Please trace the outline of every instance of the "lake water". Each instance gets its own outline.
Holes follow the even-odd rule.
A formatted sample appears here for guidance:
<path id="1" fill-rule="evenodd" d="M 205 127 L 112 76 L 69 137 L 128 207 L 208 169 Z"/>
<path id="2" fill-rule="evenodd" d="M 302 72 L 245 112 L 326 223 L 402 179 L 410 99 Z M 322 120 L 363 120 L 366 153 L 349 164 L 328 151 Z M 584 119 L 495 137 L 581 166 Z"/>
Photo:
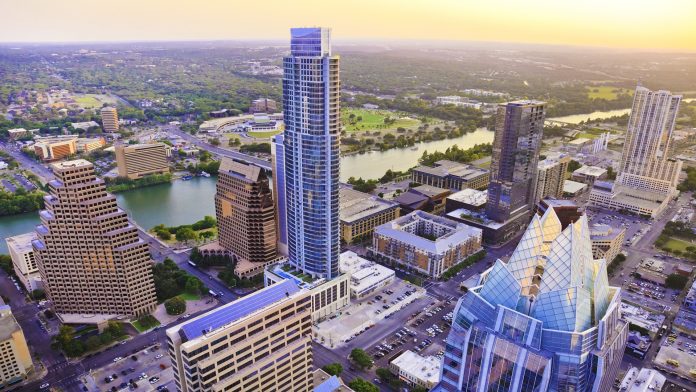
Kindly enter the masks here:
<path id="1" fill-rule="evenodd" d="M 611 117 L 616 116 L 620 116 L 625 114 L 630 113 L 630 108 L 622 109 L 606 111 L 596 111 L 591 113 L 571 115 L 551 118 L 548 119 L 563 122 L 574 124 L 577 124 L 583 121 L 586 121 L 590 119 L 602 119 Z"/>

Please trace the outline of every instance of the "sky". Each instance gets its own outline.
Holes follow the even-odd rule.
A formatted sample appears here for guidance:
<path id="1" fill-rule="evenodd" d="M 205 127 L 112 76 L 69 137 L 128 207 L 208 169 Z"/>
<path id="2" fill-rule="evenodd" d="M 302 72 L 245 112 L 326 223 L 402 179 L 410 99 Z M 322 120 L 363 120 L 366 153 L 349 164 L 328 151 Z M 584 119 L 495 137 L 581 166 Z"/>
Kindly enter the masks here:
<path id="1" fill-rule="evenodd" d="M 310 26 L 332 27 L 334 39 L 342 41 L 374 39 L 379 40 L 435 40 L 511 42 L 688 51 L 696 51 L 696 0 L 319 0 L 118 0 L 106 1 L 84 0 L 0 0 L 1 29 L 0 42 L 65 42 L 132 41 L 226 40 L 288 39 L 289 27 Z"/>

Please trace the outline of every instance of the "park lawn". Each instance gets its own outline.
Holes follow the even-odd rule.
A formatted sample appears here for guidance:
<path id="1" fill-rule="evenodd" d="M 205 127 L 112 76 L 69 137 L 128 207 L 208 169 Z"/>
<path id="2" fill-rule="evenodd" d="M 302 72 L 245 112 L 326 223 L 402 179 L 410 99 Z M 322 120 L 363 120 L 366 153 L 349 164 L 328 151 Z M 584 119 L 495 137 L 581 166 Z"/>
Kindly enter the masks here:
<path id="1" fill-rule="evenodd" d="M 148 326 L 143 325 L 138 321 L 140 320 L 138 320 L 131 322 L 131 323 L 136 330 L 140 333 L 141 333 L 147 330 L 155 327 L 161 325 L 161 324 L 158 320 L 156 325 Z"/>
<path id="2" fill-rule="evenodd" d="M 282 130 L 274 130 L 272 131 L 260 131 L 256 132 L 252 131 L 247 133 L 250 137 L 259 138 L 269 138 L 278 134 L 282 132 Z"/>
<path id="3" fill-rule="evenodd" d="M 381 110 L 356 109 L 350 108 L 342 111 L 341 116 L 342 121 L 345 127 L 346 132 L 354 132 L 378 130 L 389 130 L 396 129 L 400 127 L 407 128 L 419 125 L 420 121 L 416 119 L 400 117 L 397 113 Z M 361 117 L 362 120 L 353 124 L 350 123 L 349 118 L 350 114 L 354 114 L 355 117 Z M 395 122 L 385 127 L 384 120 L 387 116 L 396 119 Z"/>
<path id="4" fill-rule="evenodd" d="M 102 102 L 96 98 L 92 96 L 88 95 L 84 95 L 82 96 L 78 96 L 74 97 L 75 101 L 81 106 L 86 109 L 95 108 L 99 108 L 102 106 Z"/>
<path id="5" fill-rule="evenodd" d="M 200 300 L 200 295 L 198 294 L 193 294 L 184 292 L 184 293 L 181 294 L 177 296 L 186 301 L 193 301 Z"/>
<path id="6" fill-rule="evenodd" d="M 611 86 L 586 86 L 588 98 L 593 99 L 599 99 L 614 100 L 618 98 L 618 94 L 624 93 L 625 94 L 631 94 L 631 91 L 627 89 Z M 596 92 L 593 90 L 597 90 Z"/>
<path id="7" fill-rule="evenodd" d="M 687 247 L 694 246 L 696 246 L 696 245 L 686 241 L 672 237 L 669 237 L 669 239 L 662 248 L 668 248 L 674 250 L 678 250 L 682 252 L 685 252 Z"/>

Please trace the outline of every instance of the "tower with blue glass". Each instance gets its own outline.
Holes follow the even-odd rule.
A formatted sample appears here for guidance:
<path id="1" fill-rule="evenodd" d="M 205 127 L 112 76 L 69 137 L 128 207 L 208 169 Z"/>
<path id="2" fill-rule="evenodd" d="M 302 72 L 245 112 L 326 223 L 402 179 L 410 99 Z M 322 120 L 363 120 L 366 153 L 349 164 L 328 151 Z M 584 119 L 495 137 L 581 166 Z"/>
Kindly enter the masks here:
<path id="1" fill-rule="evenodd" d="M 339 148 L 340 126 L 339 99 L 339 57 L 331 54 L 330 28 L 292 28 L 291 33 L 291 54 L 283 59 L 284 70 L 283 87 L 283 104 L 285 128 L 283 144 L 286 218 L 288 255 L 290 263 L 302 271 L 315 277 L 331 279 L 338 275 L 339 245 Z"/>

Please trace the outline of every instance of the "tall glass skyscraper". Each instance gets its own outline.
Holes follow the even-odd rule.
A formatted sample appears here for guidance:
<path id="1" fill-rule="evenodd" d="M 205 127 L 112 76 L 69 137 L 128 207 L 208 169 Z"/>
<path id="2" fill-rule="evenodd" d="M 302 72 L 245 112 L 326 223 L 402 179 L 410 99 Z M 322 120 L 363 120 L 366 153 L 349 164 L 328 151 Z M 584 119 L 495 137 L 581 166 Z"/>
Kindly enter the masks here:
<path id="1" fill-rule="evenodd" d="M 593 259 L 587 219 L 584 215 L 564 229 L 553 208 L 549 208 L 541 218 L 536 213 L 507 264 L 500 260 L 483 273 L 478 286 L 468 290 L 458 302 L 451 330 L 447 340 L 440 383 L 434 390 L 440 392 L 512 392 L 547 391 L 582 392 L 607 391 L 611 388 L 622 358 L 628 331 L 627 324 L 620 319 L 620 288 L 609 286 L 605 259 Z"/>
<path id="2" fill-rule="evenodd" d="M 502 104 L 497 109 L 495 131 L 486 212 L 487 217 L 499 222 L 504 222 L 525 213 L 530 213 L 534 199 L 539 151 L 541 144 L 545 111 L 545 103 L 539 101 L 521 100 Z"/>
<path id="3" fill-rule="evenodd" d="M 285 127 L 283 148 L 285 165 L 284 169 L 287 236 L 289 261 L 292 265 L 313 276 L 331 279 L 338 275 L 339 244 L 339 148 L 340 126 L 339 99 L 339 57 L 331 54 L 330 28 L 292 28 L 291 33 L 291 54 L 284 58 L 283 103 Z"/>

